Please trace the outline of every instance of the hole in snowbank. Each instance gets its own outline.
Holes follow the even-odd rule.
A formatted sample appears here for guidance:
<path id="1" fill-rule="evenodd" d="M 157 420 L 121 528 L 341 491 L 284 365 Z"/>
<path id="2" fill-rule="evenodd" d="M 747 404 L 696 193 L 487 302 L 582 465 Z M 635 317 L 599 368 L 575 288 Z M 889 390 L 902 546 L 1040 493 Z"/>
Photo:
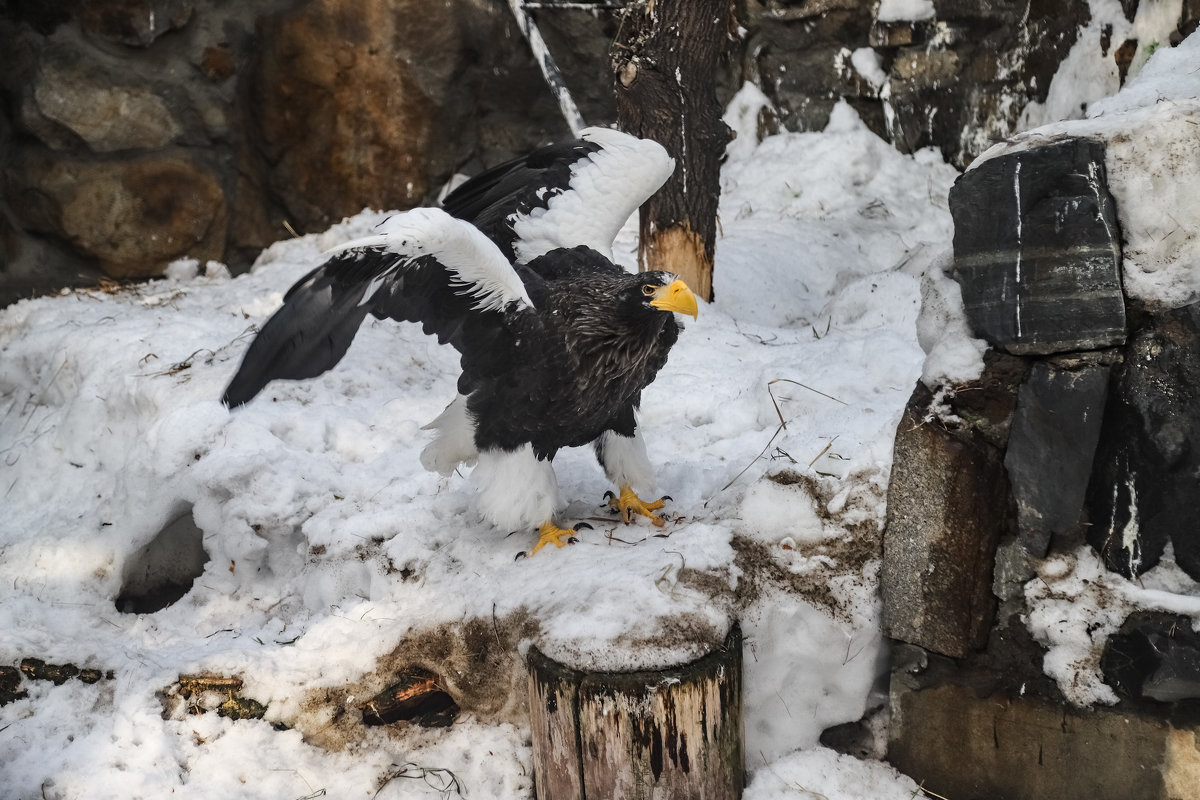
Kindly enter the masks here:
<path id="1" fill-rule="evenodd" d="M 153 539 L 131 556 L 125 567 L 121 590 L 115 602 L 118 612 L 139 614 L 157 612 L 179 600 L 190 590 L 196 577 L 202 574 L 209 557 L 203 546 L 203 532 L 195 525 L 190 504 L 172 519 Z"/>

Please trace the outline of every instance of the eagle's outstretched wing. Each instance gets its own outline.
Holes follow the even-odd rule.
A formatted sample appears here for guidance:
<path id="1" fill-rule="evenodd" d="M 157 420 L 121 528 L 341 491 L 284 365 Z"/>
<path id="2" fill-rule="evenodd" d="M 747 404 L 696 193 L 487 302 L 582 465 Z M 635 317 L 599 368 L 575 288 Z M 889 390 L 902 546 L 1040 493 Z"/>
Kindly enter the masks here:
<path id="1" fill-rule="evenodd" d="M 437 209 L 421 208 L 395 215 L 381 223 L 376 234 L 341 245 L 329 260 L 296 283 L 285 296 L 283 306 L 268 320 L 252 343 L 222 399 L 230 408 L 248 402 L 272 380 L 313 378 L 333 367 L 344 355 L 367 314 L 421 323 L 425 331 L 459 350 L 474 374 L 492 358 L 491 350 L 502 346 L 503 316 L 534 307 L 524 285 L 508 259 L 478 229 Z"/>
<path id="2" fill-rule="evenodd" d="M 587 246 L 611 260 L 613 240 L 631 214 L 668 180 L 675 163 L 660 144 L 607 128 L 586 128 L 578 140 L 545 146 L 526 155 L 491 168 L 460 185 L 443 200 L 444 211 L 472 223 L 493 241 L 510 260 L 526 263 L 554 249 Z"/>
<path id="3" fill-rule="evenodd" d="M 655 378 L 679 332 L 673 313 L 696 314 L 696 299 L 683 283 L 665 271 L 630 274 L 610 261 L 613 240 L 632 212 L 665 182 L 675 165 L 660 145 L 607 129 L 588 129 L 579 141 L 549 146 L 485 172 L 446 197 L 445 210 L 419 209 L 391 216 L 372 235 L 341 245 L 327 262 L 298 281 L 252 343 L 222 399 L 229 407 L 245 404 L 273 380 L 311 378 L 331 368 L 342 358 L 367 314 L 415 322 L 462 354 L 457 397 L 431 426 L 439 431 L 422 456 L 422 463 L 444 473 L 478 458 L 479 509 L 500 528 L 539 526 L 538 548 L 574 535 L 553 523 L 558 494 L 550 459 L 559 448 L 595 442 L 599 459 L 621 493 L 611 503 L 628 520 L 636 512 L 664 524 L 654 513 L 663 501 L 643 502 L 631 488 L 653 477 L 634 414 L 642 389 Z"/>

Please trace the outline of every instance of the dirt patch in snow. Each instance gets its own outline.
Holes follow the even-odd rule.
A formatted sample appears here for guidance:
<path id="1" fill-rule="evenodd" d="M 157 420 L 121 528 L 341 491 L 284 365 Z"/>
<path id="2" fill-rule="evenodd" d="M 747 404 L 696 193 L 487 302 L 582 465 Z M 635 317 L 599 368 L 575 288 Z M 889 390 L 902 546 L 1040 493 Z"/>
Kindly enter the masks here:
<path id="1" fill-rule="evenodd" d="M 337 751 L 364 740 L 371 729 L 364 724 L 361 706 L 415 667 L 437 675 L 438 684 L 462 710 L 497 721 L 517 722 L 524 718 L 525 668 L 520 653 L 520 644 L 536 636 L 540 625 L 526 610 L 522 609 L 502 617 L 472 618 L 453 624 L 446 624 L 406 636 L 395 649 L 379 660 L 375 670 L 353 683 L 338 687 L 315 689 L 303 701 L 299 718 L 285 722 L 301 731 L 308 742 Z M 373 728 L 403 735 L 408 731 L 407 722 Z"/>

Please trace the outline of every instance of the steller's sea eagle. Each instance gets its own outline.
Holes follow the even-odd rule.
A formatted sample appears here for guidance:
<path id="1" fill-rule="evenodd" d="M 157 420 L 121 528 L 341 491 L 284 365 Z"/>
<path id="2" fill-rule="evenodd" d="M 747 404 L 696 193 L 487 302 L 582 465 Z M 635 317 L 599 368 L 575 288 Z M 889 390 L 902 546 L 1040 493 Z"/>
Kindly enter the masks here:
<path id="1" fill-rule="evenodd" d="M 537 529 L 539 535 L 530 555 L 549 543 L 561 547 L 577 532 L 554 521 L 560 502 L 552 461 L 559 448 L 592 444 L 608 478 L 618 487 L 609 504 L 629 523 L 637 513 L 660 525 L 663 500 L 643 501 L 633 488 L 650 486 L 653 476 L 636 416 L 641 394 L 663 366 L 680 330 L 674 313 L 697 314 L 696 297 L 675 275 L 660 271 L 632 274 L 611 262 L 611 246 L 624 221 L 670 176 L 675 164 L 659 144 L 605 128 L 589 128 L 575 141 L 546 146 L 475 176 L 445 197 L 442 209 L 420 208 L 388 217 L 372 235 L 339 246 L 328 260 L 289 288 L 282 306 L 259 331 L 221 400 L 232 409 L 249 401 L 272 380 L 312 378 L 333 367 L 345 353 L 366 315 L 415 322 L 462 355 L 457 397 L 427 427 L 437 432 L 420 457 L 424 467 L 448 475 L 462 463 L 476 465 L 472 475 L 481 515 L 502 530 Z"/>

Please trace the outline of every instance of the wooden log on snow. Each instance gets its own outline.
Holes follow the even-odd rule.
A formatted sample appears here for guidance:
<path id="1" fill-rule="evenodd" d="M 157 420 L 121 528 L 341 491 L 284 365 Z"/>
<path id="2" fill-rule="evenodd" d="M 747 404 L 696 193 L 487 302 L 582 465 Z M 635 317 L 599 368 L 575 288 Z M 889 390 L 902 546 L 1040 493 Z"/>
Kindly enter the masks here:
<path id="1" fill-rule="evenodd" d="M 535 788 L 538 800 L 584 800 L 588 798 L 675 800 L 690 798 L 729 800 L 741 797 L 744 784 L 742 700 L 742 635 L 736 625 L 720 649 L 682 666 L 661 670 L 618 673 L 578 671 L 556 663 L 534 648 L 528 655 L 530 707 Z"/>

